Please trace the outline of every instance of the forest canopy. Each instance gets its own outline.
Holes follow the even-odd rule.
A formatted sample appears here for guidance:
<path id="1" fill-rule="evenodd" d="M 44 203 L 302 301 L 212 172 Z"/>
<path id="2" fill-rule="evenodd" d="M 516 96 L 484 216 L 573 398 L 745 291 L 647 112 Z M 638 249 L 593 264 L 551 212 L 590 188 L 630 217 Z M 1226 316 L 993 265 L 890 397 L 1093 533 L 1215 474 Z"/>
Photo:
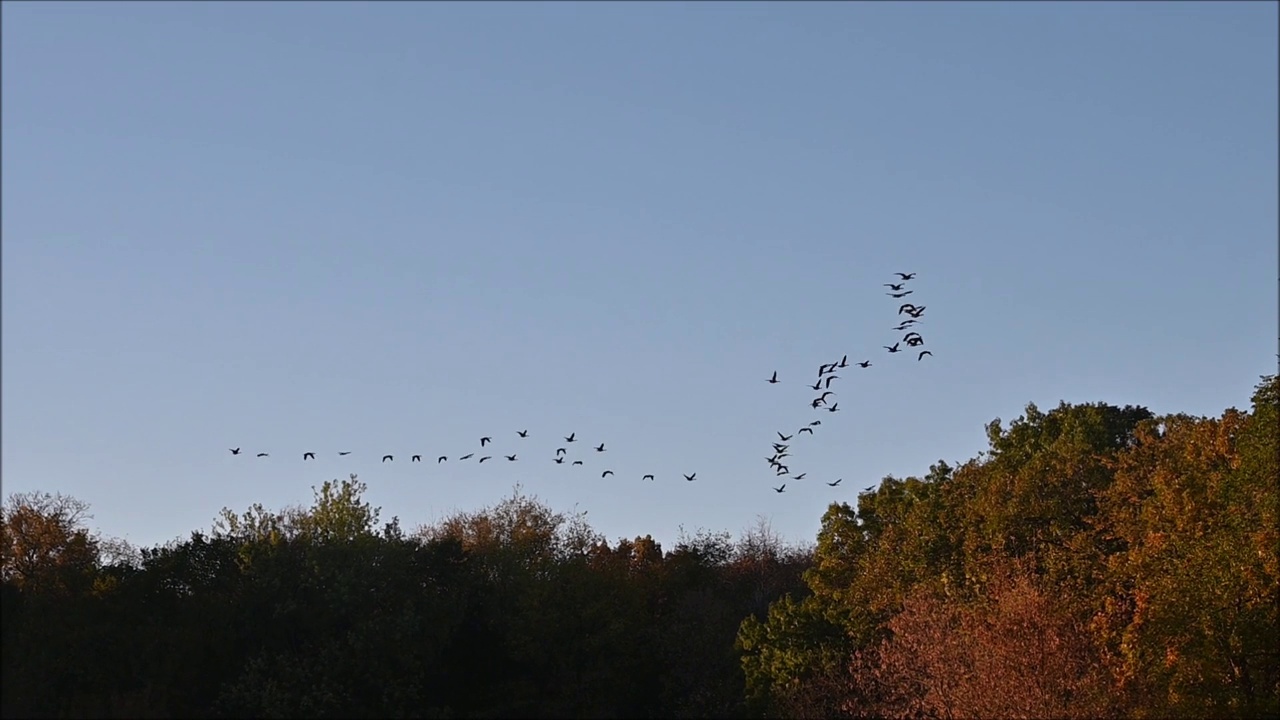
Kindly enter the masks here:
<path id="1" fill-rule="evenodd" d="M 762 521 L 735 540 L 727 533 L 698 532 L 664 549 L 649 536 L 607 541 L 579 515 L 558 513 L 519 490 L 495 505 L 407 532 L 363 499 L 366 487 L 356 476 L 317 487 L 311 507 L 223 509 L 210 531 L 141 551 L 88 529 L 89 507 L 73 497 L 42 492 L 9 495 L 1 522 L 4 717 L 829 717 L 841 718 L 1280 717 L 1280 492 L 1280 383 L 1269 375 L 1255 388 L 1250 411 L 1226 410 L 1219 417 L 1157 416 L 1143 407 L 1064 403 L 1046 412 L 1032 404 L 1014 421 L 987 424 L 988 448 L 955 467 L 940 461 L 921 476 L 887 477 L 855 502 L 830 504 L 812 547 L 789 547 Z"/>

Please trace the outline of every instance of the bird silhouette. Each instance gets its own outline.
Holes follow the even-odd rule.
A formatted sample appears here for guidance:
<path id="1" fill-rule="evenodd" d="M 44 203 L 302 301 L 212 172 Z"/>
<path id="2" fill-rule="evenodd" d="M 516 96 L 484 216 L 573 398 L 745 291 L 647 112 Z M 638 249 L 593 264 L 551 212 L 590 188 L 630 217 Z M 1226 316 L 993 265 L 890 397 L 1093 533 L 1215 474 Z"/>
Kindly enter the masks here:
<path id="1" fill-rule="evenodd" d="M 896 299 L 900 299 L 909 295 L 915 291 L 906 291 L 899 293 L 885 293 L 889 296 Z"/>
<path id="2" fill-rule="evenodd" d="M 566 448 L 557 448 L 556 452 L 558 454 L 556 455 L 561 455 L 567 453 L 567 452 Z"/>
<path id="3" fill-rule="evenodd" d="M 270 455 L 269 454 L 265 452 L 261 452 L 256 455 L 256 457 L 267 457 Z"/>
<path id="4" fill-rule="evenodd" d="M 316 455 L 312 452 L 304 452 L 303 457 L 304 461 L 309 459 L 314 460 Z"/>
<path id="5" fill-rule="evenodd" d="M 556 457 L 555 457 L 553 461 L 558 464 L 563 464 L 565 458 L 558 456 Z"/>
<path id="6" fill-rule="evenodd" d="M 929 355 L 932 356 L 931 352 L 927 350 L 925 350 L 920 353 L 918 357 L 918 361 L 922 360 L 925 355 Z"/>
<path id="7" fill-rule="evenodd" d="M 517 455 L 515 454 L 511 454 L 513 455 L 507 455 L 505 456 L 508 461 L 513 461 L 513 462 L 517 460 Z"/>
<path id="8" fill-rule="evenodd" d="M 801 473 L 801 474 L 794 476 L 794 479 L 798 480 L 802 480 L 807 474 L 808 473 Z"/>
<path id="9" fill-rule="evenodd" d="M 523 430 L 521 431 L 517 431 L 518 435 L 523 438 L 527 438 L 528 436 L 528 430 Z"/>
<path id="10" fill-rule="evenodd" d="M 899 306 L 897 315 L 900 315 L 905 313 L 909 313 L 915 310 L 916 306 L 911 303 L 905 303 Z"/>
<path id="11" fill-rule="evenodd" d="M 912 319 L 918 319 L 923 313 L 927 306 L 920 306 L 912 309 L 906 313 L 911 316 Z"/>
<path id="12" fill-rule="evenodd" d="M 872 364 L 869 360 L 868 361 L 864 361 L 857 364 L 863 368 L 867 368 L 871 366 Z"/>
<path id="13" fill-rule="evenodd" d="M 821 421 L 819 420 L 815 420 L 808 424 L 811 426 L 817 426 L 821 425 Z"/>
<path id="14" fill-rule="evenodd" d="M 480 440 L 480 444 L 483 449 L 487 443 L 491 442 L 491 437 L 482 437 Z"/>
<path id="15" fill-rule="evenodd" d="M 439 456 L 437 460 L 438 465 L 440 463 L 448 460 L 447 456 Z"/>
<path id="16" fill-rule="evenodd" d="M 832 381 L 836 379 L 840 379 L 838 375 L 829 375 L 826 379 L 825 388 L 829 388 Z"/>
<path id="17" fill-rule="evenodd" d="M 840 364 L 836 367 L 843 368 L 848 366 L 847 354 L 842 357 Z"/>
<path id="18" fill-rule="evenodd" d="M 820 398 L 816 398 L 811 401 L 811 407 L 818 408 L 823 404 L 823 400 Z"/>
<path id="19" fill-rule="evenodd" d="M 469 454 L 462 456 L 458 458 L 459 461 L 463 461 L 467 459 L 469 459 L 474 456 L 474 453 L 469 453 Z"/>
<path id="20" fill-rule="evenodd" d="M 411 462 L 421 462 L 421 455 L 416 455 L 416 454 L 411 456 Z"/>
<path id="21" fill-rule="evenodd" d="M 696 476 L 696 472 L 690 475 L 688 474 L 683 475 L 686 480 L 691 482 L 695 480 Z"/>
<path id="22" fill-rule="evenodd" d="M 789 474 L 789 467 L 781 464 L 777 466 L 776 476 L 781 476 Z"/>
<path id="23" fill-rule="evenodd" d="M 571 435 L 566 437 L 565 436 L 565 441 L 568 442 L 575 442 L 575 439 L 576 433 L 571 433 Z"/>
<path id="24" fill-rule="evenodd" d="M 606 470 L 602 473 L 601 477 L 603 478 L 607 476 L 615 474 L 610 470 Z"/>
<path id="25" fill-rule="evenodd" d="M 785 442 L 791 439 L 794 435 L 784 435 L 780 432 L 777 433 L 781 441 Z"/>
<path id="26" fill-rule="evenodd" d="M 647 474 L 642 477 L 642 481 L 647 479 L 648 480 L 653 481 L 655 476 L 651 474 Z"/>
<path id="27" fill-rule="evenodd" d="M 778 443 L 773 443 L 772 445 L 775 451 L 780 453 L 785 451 L 789 446 L 789 445 Z"/>
<path id="28" fill-rule="evenodd" d="M 905 283 L 897 284 L 887 283 L 883 286 L 890 288 L 891 291 L 896 292 L 902 291 L 905 286 Z"/>
<path id="29" fill-rule="evenodd" d="M 351 451 L 341 451 L 337 454 L 340 456 L 345 456 L 351 454 Z"/>
<path id="30" fill-rule="evenodd" d="M 827 485 L 833 487 L 837 486 L 842 482 L 842 478 L 833 482 L 827 483 Z"/>
<path id="31" fill-rule="evenodd" d="M 812 427 L 804 427 L 799 430 L 798 429 L 798 433 L 806 433 L 813 434 L 814 431 L 813 431 Z"/>
<path id="32" fill-rule="evenodd" d="M 240 448 L 235 448 L 233 449 L 229 449 L 232 455 L 238 455 L 242 452 Z"/>
<path id="33" fill-rule="evenodd" d="M 393 461 L 393 456 L 391 455 L 384 455 L 382 458 L 382 462 L 384 463 L 389 461 Z"/>
<path id="34" fill-rule="evenodd" d="M 570 463 L 575 466 L 582 465 L 583 465 L 583 461 L 579 460 L 577 460 Z"/>
<path id="35" fill-rule="evenodd" d="M 892 346 L 882 346 L 891 353 L 896 353 L 901 351 L 899 347 L 899 343 L 896 343 Z"/>
<path id="36" fill-rule="evenodd" d="M 478 463 L 482 463 L 487 460 L 491 459 L 492 456 L 482 456 L 478 461 Z"/>
<path id="37" fill-rule="evenodd" d="M 785 490 L 786 485 L 785 483 L 780 486 L 781 487 L 772 488 L 774 491 L 780 494 L 784 492 Z"/>
<path id="38" fill-rule="evenodd" d="M 828 390 L 823 393 L 820 398 L 824 404 L 828 396 L 835 394 L 834 391 L 830 391 Z"/>
<path id="39" fill-rule="evenodd" d="M 823 381 L 821 377 L 814 385 L 810 386 L 813 390 L 817 391 L 821 391 L 823 389 L 822 386 Z"/>
<path id="40" fill-rule="evenodd" d="M 838 401 L 837 403 L 833 403 L 827 410 L 828 412 L 832 412 L 833 413 L 838 411 Z"/>
<path id="41" fill-rule="evenodd" d="M 605 444 L 602 442 L 600 445 L 595 447 L 594 449 L 598 452 L 604 452 L 605 450 Z"/>
<path id="42" fill-rule="evenodd" d="M 908 273 L 903 273 L 899 272 L 895 273 L 904 281 L 911 280 L 916 276 L 916 272 Z"/>
<path id="43" fill-rule="evenodd" d="M 777 371 L 774 371 L 770 379 L 766 381 L 771 384 L 775 384 L 779 382 L 777 375 Z"/>

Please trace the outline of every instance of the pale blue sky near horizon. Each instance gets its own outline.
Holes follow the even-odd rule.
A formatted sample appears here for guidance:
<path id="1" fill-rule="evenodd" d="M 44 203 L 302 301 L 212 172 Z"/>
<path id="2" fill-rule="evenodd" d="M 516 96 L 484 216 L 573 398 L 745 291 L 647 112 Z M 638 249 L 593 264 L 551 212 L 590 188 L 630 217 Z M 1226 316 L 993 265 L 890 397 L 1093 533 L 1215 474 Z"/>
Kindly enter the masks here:
<path id="1" fill-rule="evenodd" d="M 517 483 L 558 511 L 580 510 L 609 539 L 651 534 L 669 548 L 680 529 L 740 532 L 762 514 L 788 541 L 812 542 L 829 501 L 848 501 L 886 475 L 923 475 L 936 460 L 963 461 L 986 449 L 985 423 L 1020 416 L 1025 406 L 1102 401 L 1205 416 L 1248 405 L 1254 385 L 1277 366 L 1277 4 L 1273 3 L 112 3 L 4 3 L 2 16 L 2 492 L 59 491 L 90 502 L 94 529 L 147 547 L 209 528 L 221 507 L 308 505 L 312 486 L 357 472 L 385 519 L 398 515 L 406 529 L 498 503 Z M 928 306 L 920 330 L 933 357 L 889 353 L 898 302 L 882 294 L 897 271 L 917 271 L 910 300 Z M 845 355 L 873 366 L 840 370 L 837 414 L 808 408 L 818 364 Z M 765 463 L 775 431 L 790 433 L 818 418 L 816 434 L 793 439 L 786 493 Z M 550 460 L 571 431 L 582 468 Z M 492 463 L 457 463 L 493 435 Z"/>

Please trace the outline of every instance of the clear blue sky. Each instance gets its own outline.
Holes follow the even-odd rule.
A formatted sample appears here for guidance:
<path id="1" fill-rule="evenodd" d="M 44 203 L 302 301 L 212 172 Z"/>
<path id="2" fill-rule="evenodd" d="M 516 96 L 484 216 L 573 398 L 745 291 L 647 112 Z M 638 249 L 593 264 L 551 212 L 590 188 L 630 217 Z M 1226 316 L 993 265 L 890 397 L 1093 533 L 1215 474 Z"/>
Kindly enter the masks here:
<path id="1" fill-rule="evenodd" d="M 4 3 L 3 23 L 3 491 L 57 490 L 91 502 L 96 529 L 147 546 L 208 528 L 220 509 L 310 503 L 310 486 L 354 472 L 370 485 L 369 500 L 408 527 L 497 503 L 517 481 L 557 510 L 582 509 L 609 538 L 649 533 L 669 547 L 679 528 L 740 531 L 762 513 L 790 540 L 811 541 L 828 502 L 848 499 L 886 475 L 922 475 L 937 459 L 964 460 L 985 449 L 984 423 L 1020 416 L 1026 404 L 1099 401 L 1207 415 L 1245 406 L 1259 376 L 1277 369 L 1277 7 L 1275 3 L 792 4 Z M 918 271 L 911 300 L 928 306 L 921 331 L 934 357 L 887 354 L 898 307 L 881 286 L 896 271 Z M 817 419 L 820 432 L 793 441 L 792 473 L 808 472 L 779 496 L 765 458 L 774 435 Z M 840 371 L 838 414 L 808 408 L 817 364 L 846 355 L 874 366 Z M 481 434 L 496 438 L 491 464 L 410 464 L 408 456 L 476 452 Z M 554 466 L 553 451 L 576 431 L 585 466 Z"/>

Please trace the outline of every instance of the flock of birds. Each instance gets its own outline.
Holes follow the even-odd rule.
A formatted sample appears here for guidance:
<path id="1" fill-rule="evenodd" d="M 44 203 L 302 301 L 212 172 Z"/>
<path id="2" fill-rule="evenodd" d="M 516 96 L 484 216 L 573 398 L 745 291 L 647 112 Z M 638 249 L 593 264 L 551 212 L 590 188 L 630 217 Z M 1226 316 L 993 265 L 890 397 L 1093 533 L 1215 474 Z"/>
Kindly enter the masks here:
<path id="1" fill-rule="evenodd" d="M 831 387 L 832 383 L 842 378 L 836 371 L 852 366 L 845 354 L 840 360 L 818 364 L 816 383 L 806 386 L 820 394 L 809 402 L 811 409 L 834 413 L 839 411 L 839 403 L 830 399 L 837 394 Z M 921 322 L 926 306 L 906 302 L 899 306 L 897 315 L 899 322 L 892 330 L 906 333 L 900 340 L 882 347 L 891 354 L 904 353 L 903 344 L 914 349 L 924 345 L 924 337 L 913 328 Z M 821 420 L 814 420 L 790 434 L 777 431 L 778 441 L 771 441 L 772 455 L 764 459 L 778 478 L 788 477 L 793 481 L 803 480 L 808 473 L 791 474 L 791 469 L 783 460 L 791 456 L 789 441 L 803 434 L 814 435 L 815 429 L 822 425 Z M 902 273 L 897 274 L 899 281 L 883 284 L 890 290 L 885 294 L 898 301 L 913 294 L 915 290 L 906 289 L 907 282 L 915 278 L 916 273 Z M 852 364 L 864 369 L 869 368 L 873 365 L 869 359 Z M 775 370 L 766 382 L 777 385 L 781 382 Z M 934 354 L 928 350 L 920 350 L 917 356 L 917 361 Z M 780 486 L 771 488 L 778 494 L 786 492 L 787 483 L 783 482 Z M 831 487 L 839 486 L 843 478 L 825 484 Z"/>
<path id="2" fill-rule="evenodd" d="M 841 378 L 837 371 L 850 367 L 847 354 L 841 360 L 819 364 L 816 381 L 808 387 L 819 394 L 808 403 L 812 409 L 835 413 L 840 410 L 838 401 L 827 402 L 837 393 L 831 388 L 833 382 Z M 801 434 L 814 435 L 815 429 L 822 425 L 821 420 L 814 420 L 790 434 L 777 432 L 778 441 L 772 443 L 772 455 L 765 459 L 777 477 L 788 477 L 792 482 L 803 480 L 808 473 L 792 474 L 784 459 L 791 457 L 789 441 Z M 907 333 L 892 345 L 881 346 L 891 354 L 903 352 L 902 344 L 913 349 L 924 345 L 924 339 L 918 331 L 914 330 L 926 308 L 909 302 L 899 305 L 898 312 L 899 324 L 892 330 Z M 456 457 L 453 462 L 466 462 L 474 459 L 477 465 L 501 456 L 508 462 L 518 462 L 518 453 L 490 455 L 484 453 L 493 451 L 493 436 L 481 436 L 478 449 Z M 570 455 L 570 447 L 582 447 L 575 431 L 563 437 L 564 444 L 557 447 L 550 461 L 558 465 L 585 466 L 583 457 Z M 913 294 L 914 290 L 905 290 L 907 282 L 915 277 L 916 273 L 896 273 L 900 282 L 884 283 L 889 290 L 886 295 L 899 300 Z M 317 452 L 308 451 L 301 453 L 302 461 L 316 461 Z M 766 382 L 776 385 L 783 382 L 775 370 Z M 514 434 L 519 441 L 530 437 L 529 430 L 518 430 Z M 436 465 L 450 462 L 450 455 L 440 455 L 435 458 Z M 606 452 L 606 444 L 591 446 L 597 456 Z M 386 454 L 381 457 L 381 463 L 395 462 L 395 454 Z M 409 462 L 422 463 L 424 454 L 411 454 Z M 872 366 L 870 359 L 851 364 L 864 369 Z M 233 456 L 247 456 L 240 447 L 228 449 Z M 694 482 L 698 477 L 696 472 L 682 475 L 687 482 Z M 600 475 L 601 479 L 615 475 L 614 470 L 605 468 Z M 655 474 L 650 473 L 640 476 L 641 481 L 655 481 Z M 917 356 L 917 362 L 933 352 L 922 349 Z M 773 489 L 778 494 L 786 492 L 786 482 Z M 270 458 L 269 452 L 257 452 L 255 458 Z M 825 484 L 831 487 L 839 487 L 843 478 Z M 337 457 L 352 456 L 352 451 L 339 451 Z"/>

